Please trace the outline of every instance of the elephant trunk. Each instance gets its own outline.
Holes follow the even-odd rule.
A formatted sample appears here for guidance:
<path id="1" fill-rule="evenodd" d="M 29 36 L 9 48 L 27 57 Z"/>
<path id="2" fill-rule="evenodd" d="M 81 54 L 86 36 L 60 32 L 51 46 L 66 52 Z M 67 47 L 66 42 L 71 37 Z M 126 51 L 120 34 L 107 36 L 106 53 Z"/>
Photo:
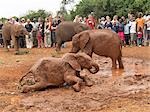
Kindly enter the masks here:
<path id="1" fill-rule="evenodd" d="M 79 52 L 80 49 L 75 47 L 72 47 L 71 51 L 69 52 L 71 53 L 75 53 Z"/>
<path id="2" fill-rule="evenodd" d="M 93 62 L 91 64 L 91 68 L 88 70 L 93 74 L 94 74 L 98 72 L 99 71 L 99 67 L 98 64 L 97 64 Z M 94 71 L 93 69 L 94 66 Z"/>

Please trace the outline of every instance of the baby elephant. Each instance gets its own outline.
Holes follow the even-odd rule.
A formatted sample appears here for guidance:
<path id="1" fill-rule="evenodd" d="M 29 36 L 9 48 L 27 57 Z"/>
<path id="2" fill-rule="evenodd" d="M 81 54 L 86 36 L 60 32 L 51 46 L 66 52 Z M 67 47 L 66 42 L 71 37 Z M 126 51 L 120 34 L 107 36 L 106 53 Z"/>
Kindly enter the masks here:
<path id="1" fill-rule="evenodd" d="M 73 36 L 72 43 L 72 48 L 71 53 L 76 53 L 80 50 L 85 53 L 92 57 L 93 52 L 94 53 L 100 56 L 110 57 L 112 61 L 112 68 L 115 69 L 117 68 L 117 63 L 116 63 L 118 60 L 119 68 L 122 69 L 124 68 L 122 61 L 121 43 L 121 41 L 118 35 L 114 32 L 110 30 L 106 29 L 101 29 L 103 30 L 87 30 L 79 33 Z"/>
<path id="2" fill-rule="evenodd" d="M 19 89 L 21 89 L 21 92 L 26 92 L 40 90 L 46 88 L 50 86 L 60 86 L 64 84 L 65 83 L 73 85 L 73 89 L 78 92 L 80 91 L 80 89 L 82 82 L 86 82 L 84 83 L 88 86 L 91 86 L 91 83 L 87 76 L 80 76 L 80 71 L 83 69 L 87 69 L 93 74 L 98 72 L 99 71 L 99 67 L 96 63 L 92 61 L 91 57 L 87 55 L 84 53 L 76 53 L 78 54 L 71 53 L 67 53 L 61 58 L 53 58 L 55 57 L 43 58 L 38 61 L 38 62 L 34 64 L 30 70 L 20 79 L 19 84 Z M 93 69 L 94 67 L 94 71 Z"/>

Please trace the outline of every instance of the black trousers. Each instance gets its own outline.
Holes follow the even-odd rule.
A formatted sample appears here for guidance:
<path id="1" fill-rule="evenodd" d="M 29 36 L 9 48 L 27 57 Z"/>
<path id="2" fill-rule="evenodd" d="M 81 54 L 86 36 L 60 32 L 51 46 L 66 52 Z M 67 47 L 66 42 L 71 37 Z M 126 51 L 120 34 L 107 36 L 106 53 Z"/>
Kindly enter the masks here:
<path id="1" fill-rule="evenodd" d="M 56 45 L 56 36 L 55 31 L 51 31 L 51 39 L 52 43 L 51 41 L 51 47 L 53 47 L 53 43 L 55 47 Z"/>
<path id="2" fill-rule="evenodd" d="M 125 34 L 125 39 L 126 45 L 129 45 L 130 44 L 129 39 L 130 41 L 130 34 Z"/>
<path id="3" fill-rule="evenodd" d="M 0 44 L 3 45 L 3 41 L 2 34 L 0 34 Z"/>
<path id="4" fill-rule="evenodd" d="M 19 38 L 19 45 L 21 48 L 25 48 L 26 47 L 26 43 L 25 38 L 26 37 L 22 36 L 20 37 Z"/>

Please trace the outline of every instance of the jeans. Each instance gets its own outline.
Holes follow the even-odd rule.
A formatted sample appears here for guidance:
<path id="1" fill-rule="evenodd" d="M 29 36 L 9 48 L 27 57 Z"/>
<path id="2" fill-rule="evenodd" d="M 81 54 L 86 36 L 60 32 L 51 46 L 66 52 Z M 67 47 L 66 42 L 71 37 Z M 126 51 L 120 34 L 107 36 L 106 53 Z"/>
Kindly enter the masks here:
<path id="1" fill-rule="evenodd" d="M 142 38 L 137 38 L 137 46 L 142 45 Z"/>

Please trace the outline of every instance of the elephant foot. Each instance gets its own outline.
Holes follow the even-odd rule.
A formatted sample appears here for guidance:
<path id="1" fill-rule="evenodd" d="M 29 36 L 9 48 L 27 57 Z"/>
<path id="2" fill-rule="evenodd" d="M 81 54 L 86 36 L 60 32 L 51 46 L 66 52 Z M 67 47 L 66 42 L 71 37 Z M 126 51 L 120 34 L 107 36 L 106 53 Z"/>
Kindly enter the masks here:
<path id="1" fill-rule="evenodd" d="M 73 85 L 73 87 L 74 91 L 78 92 L 82 89 L 81 88 L 79 84 L 77 84 Z"/>
<path id="2" fill-rule="evenodd" d="M 16 52 L 13 54 L 18 55 L 20 54 L 19 51 L 14 51 Z"/>
<path id="3" fill-rule="evenodd" d="M 124 69 L 124 68 L 123 64 L 122 66 L 119 66 L 119 69 Z"/>
<path id="4" fill-rule="evenodd" d="M 16 50 L 15 55 L 21 55 L 28 54 L 30 52 L 28 51 L 17 51 Z"/>
<path id="5" fill-rule="evenodd" d="M 93 86 L 93 82 L 92 81 L 88 79 L 89 80 L 85 82 L 86 86 L 90 87 Z"/>
<path id="6" fill-rule="evenodd" d="M 118 68 L 113 66 L 113 67 L 110 69 L 115 70 Z"/>
<path id="7" fill-rule="evenodd" d="M 19 87 L 19 91 L 22 93 L 26 93 L 32 90 L 27 86 L 22 86 L 24 87 Z"/>

